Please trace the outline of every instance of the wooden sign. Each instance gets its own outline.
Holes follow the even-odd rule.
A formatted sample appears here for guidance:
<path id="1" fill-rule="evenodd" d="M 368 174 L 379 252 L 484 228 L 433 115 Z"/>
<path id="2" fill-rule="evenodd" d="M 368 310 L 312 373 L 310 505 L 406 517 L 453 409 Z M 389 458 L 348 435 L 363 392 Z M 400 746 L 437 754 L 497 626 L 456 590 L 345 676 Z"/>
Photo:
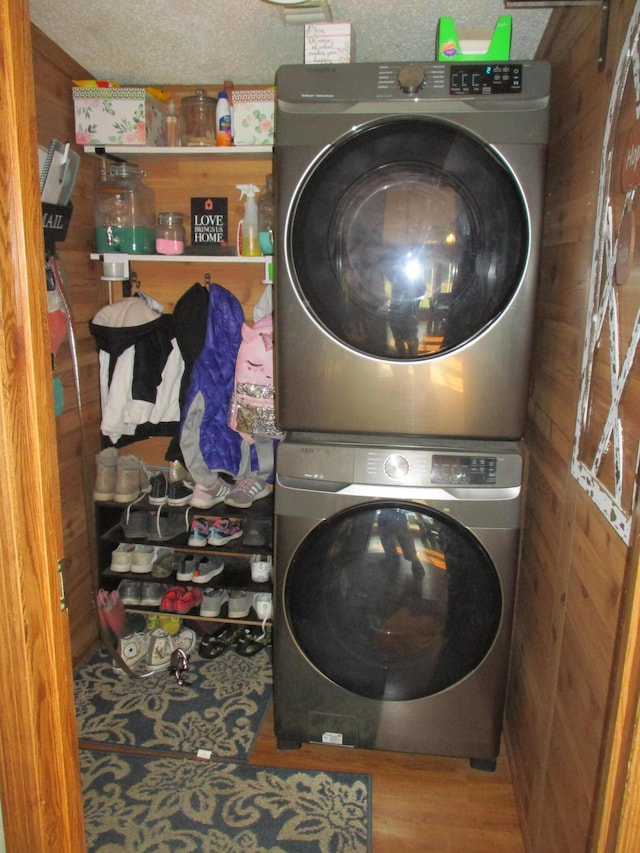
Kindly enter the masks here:
<path id="1" fill-rule="evenodd" d="M 191 242 L 193 246 L 215 248 L 228 243 L 228 198 L 205 197 L 207 198 L 191 198 Z"/>

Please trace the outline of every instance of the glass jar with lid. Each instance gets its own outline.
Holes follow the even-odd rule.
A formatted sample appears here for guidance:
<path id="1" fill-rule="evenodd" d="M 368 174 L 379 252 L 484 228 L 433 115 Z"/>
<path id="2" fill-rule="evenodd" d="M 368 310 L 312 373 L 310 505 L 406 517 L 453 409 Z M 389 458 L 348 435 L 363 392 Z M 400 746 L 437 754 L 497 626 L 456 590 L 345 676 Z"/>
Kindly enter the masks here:
<path id="1" fill-rule="evenodd" d="M 162 212 L 158 214 L 158 223 L 156 229 L 156 253 L 166 255 L 180 255 L 184 253 L 185 233 L 185 229 L 183 223 L 183 214 L 175 212 Z"/>
<path id="2" fill-rule="evenodd" d="M 104 253 L 153 254 L 155 250 L 155 196 L 153 190 L 143 183 L 144 172 L 135 164 L 122 162 L 111 164 L 106 180 L 97 183 L 95 194 L 95 223 L 97 252 Z"/>
<path id="3" fill-rule="evenodd" d="M 195 95 L 181 99 L 180 115 L 181 131 L 181 145 L 186 146 L 215 146 L 215 131 L 216 99 L 207 96 L 205 89 L 197 89 Z"/>

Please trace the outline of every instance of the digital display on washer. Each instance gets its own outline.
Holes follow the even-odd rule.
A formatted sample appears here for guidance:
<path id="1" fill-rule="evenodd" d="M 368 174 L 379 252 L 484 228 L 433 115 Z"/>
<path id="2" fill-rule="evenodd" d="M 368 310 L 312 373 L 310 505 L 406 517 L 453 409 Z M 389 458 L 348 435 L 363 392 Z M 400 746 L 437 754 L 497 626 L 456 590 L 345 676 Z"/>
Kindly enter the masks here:
<path id="1" fill-rule="evenodd" d="M 450 81 L 450 95 L 482 95 L 515 94 L 522 92 L 522 64 L 462 64 L 451 66 Z"/>
<path id="2" fill-rule="evenodd" d="M 432 460 L 431 480 L 432 484 L 450 485 L 496 485 L 497 458 L 484 456 L 461 456 L 434 454 Z"/>

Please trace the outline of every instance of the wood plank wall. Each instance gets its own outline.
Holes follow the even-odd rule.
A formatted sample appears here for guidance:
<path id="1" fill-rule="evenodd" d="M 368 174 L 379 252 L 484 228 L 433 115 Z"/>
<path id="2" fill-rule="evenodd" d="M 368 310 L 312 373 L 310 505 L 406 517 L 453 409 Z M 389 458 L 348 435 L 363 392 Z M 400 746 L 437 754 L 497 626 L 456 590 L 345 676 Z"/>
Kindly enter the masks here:
<path id="1" fill-rule="evenodd" d="M 107 290 L 96 274 L 95 264 L 90 261 L 89 254 L 93 244 L 93 188 L 99 172 L 97 160 L 83 156 L 80 172 L 72 200 L 74 208 L 67 239 L 56 247 L 71 306 L 81 395 L 79 407 L 75 386 L 72 352 L 68 335 L 59 348 L 54 373 L 61 381 L 64 393 L 64 411 L 56 420 L 66 566 L 65 585 L 69 609 L 73 659 L 76 664 L 98 642 L 92 590 L 93 578 L 93 515 L 85 500 L 85 479 L 89 479 L 87 490 L 92 489 L 95 466 L 94 458 L 99 449 L 100 406 L 97 359 L 94 341 L 88 330 L 88 322 L 107 298 Z M 38 139 L 39 145 L 47 148 L 52 138 L 72 142 L 75 150 L 82 151 L 74 142 L 74 120 L 71 93 L 72 79 L 87 78 L 87 72 L 33 25 L 32 32 Z"/>
<path id="2" fill-rule="evenodd" d="M 507 720 L 507 737 L 527 848 L 534 853 L 580 853 L 589 850 L 598 828 L 593 825 L 600 783 L 599 768 L 605 749 L 608 705 L 627 553 L 624 543 L 572 477 L 571 464 L 585 330 L 603 135 L 611 89 L 620 51 L 634 4 L 633 0 L 612 4 L 606 69 L 599 73 L 597 64 L 600 34 L 600 6 L 587 6 L 553 11 L 538 57 L 552 62 L 551 124 L 542 258 L 529 419 L 525 441 L 529 456 L 529 475 Z"/>

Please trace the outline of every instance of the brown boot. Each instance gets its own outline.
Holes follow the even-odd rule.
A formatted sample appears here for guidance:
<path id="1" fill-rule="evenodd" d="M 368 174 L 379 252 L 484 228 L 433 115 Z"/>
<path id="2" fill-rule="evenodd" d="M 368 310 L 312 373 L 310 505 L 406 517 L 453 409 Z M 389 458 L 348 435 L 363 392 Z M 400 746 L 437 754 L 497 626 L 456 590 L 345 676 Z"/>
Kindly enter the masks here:
<path id="1" fill-rule="evenodd" d="M 115 492 L 116 486 L 118 455 L 116 448 L 111 447 L 103 450 L 96 455 L 96 477 L 93 496 L 95 501 L 106 501 L 113 500 Z"/>
<path id="2" fill-rule="evenodd" d="M 117 475 L 113 501 L 121 503 L 129 503 L 138 499 L 143 491 L 148 490 L 148 478 L 144 469 L 142 461 L 137 457 L 132 455 L 118 456 L 117 469 Z"/>

